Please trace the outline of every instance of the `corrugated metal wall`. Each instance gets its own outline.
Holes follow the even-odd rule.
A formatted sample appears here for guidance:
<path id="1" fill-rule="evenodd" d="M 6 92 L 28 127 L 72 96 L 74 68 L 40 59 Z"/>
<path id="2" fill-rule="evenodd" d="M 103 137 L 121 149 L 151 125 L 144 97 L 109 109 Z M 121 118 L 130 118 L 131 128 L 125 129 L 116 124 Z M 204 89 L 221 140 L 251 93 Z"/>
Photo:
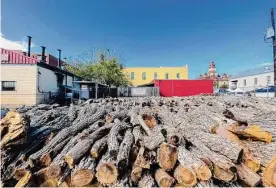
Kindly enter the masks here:
<path id="1" fill-rule="evenodd" d="M 1 63 L 18 64 L 35 64 L 39 61 L 37 59 L 30 57 L 27 56 L 19 52 L 15 52 L 15 51 L 8 50 L 1 48 Z"/>
<path id="2" fill-rule="evenodd" d="M 177 96 L 187 96 L 198 95 L 204 93 L 209 94 L 213 94 L 213 81 L 211 80 L 155 80 L 155 87 L 159 87 L 160 91 L 160 96 L 168 97 Z"/>
<path id="3" fill-rule="evenodd" d="M 118 88 L 117 91 L 117 96 L 120 97 L 144 97 L 155 96 L 159 96 L 159 88 L 153 87 L 126 87 L 122 88 Z"/>

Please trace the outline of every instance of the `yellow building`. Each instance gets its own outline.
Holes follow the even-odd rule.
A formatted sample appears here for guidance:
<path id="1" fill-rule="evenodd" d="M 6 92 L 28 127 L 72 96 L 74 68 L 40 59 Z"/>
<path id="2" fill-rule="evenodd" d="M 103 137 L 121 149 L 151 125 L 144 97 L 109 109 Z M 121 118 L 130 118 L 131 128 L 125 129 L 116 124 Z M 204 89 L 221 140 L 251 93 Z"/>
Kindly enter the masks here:
<path id="1" fill-rule="evenodd" d="M 126 68 L 125 67 L 123 71 L 126 73 L 130 80 L 133 86 L 143 85 L 149 83 L 155 79 L 188 79 L 188 65 L 185 66 L 177 67 L 142 67 Z"/>

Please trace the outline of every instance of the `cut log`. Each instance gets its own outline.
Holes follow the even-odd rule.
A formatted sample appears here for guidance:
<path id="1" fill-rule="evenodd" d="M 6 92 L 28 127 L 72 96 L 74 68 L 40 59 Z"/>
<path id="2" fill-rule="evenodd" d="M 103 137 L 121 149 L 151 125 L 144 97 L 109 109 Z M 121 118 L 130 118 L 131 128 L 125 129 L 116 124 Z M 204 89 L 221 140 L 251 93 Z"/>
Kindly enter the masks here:
<path id="1" fill-rule="evenodd" d="M 148 127 L 151 129 L 152 129 L 156 126 L 156 122 L 155 118 L 151 115 L 146 114 L 142 114 L 142 118 L 147 126 Z"/>
<path id="2" fill-rule="evenodd" d="M 273 157 L 269 163 L 268 164 L 264 171 L 262 180 L 264 185 L 264 186 L 269 187 L 275 187 L 276 185 L 276 157 Z"/>
<path id="3" fill-rule="evenodd" d="M 101 138 L 107 134 L 109 134 L 108 133 L 112 127 L 112 124 L 110 124 L 100 128 L 96 131 L 91 134 L 85 139 L 78 142 L 65 156 L 65 160 L 69 166 L 71 168 L 72 168 L 91 147 L 94 143 L 95 141 Z"/>
<path id="4" fill-rule="evenodd" d="M 206 162 L 207 166 L 210 160 L 212 163 L 213 171 L 213 175 L 215 178 L 224 182 L 230 182 L 236 177 L 235 174 L 237 170 L 235 166 L 231 161 L 231 160 L 224 156 L 219 154 L 212 151 L 201 142 L 194 137 L 190 137 L 190 139 L 187 135 L 185 138 L 192 142 L 192 144 L 196 147 L 192 147 L 190 150 L 195 156 L 205 162 Z"/>
<path id="5" fill-rule="evenodd" d="M 192 187 L 196 185 L 197 183 L 197 179 L 196 175 L 194 171 L 185 167 L 180 164 L 176 169 L 174 172 L 174 177 L 178 182 L 181 185 L 185 187 Z"/>
<path id="6" fill-rule="evenodd" d="M 240 163 L 242 159 L 243 154 L 243 150 L 241 146 L 239 146 L 239 144 L 230 140 L 226 140 L 221 136 L 203 132 L 195 131 L 194 132 L 190 132 L 192 133 L 198 137 L 202 143 L 210 149 L 215 152 L 223 155 L 230 159 L 235 163 Z"/>
<path id="7" fill-rule="evenodd" d="M 94 145 L 92 147 L 90 151 L 91 156 L 96 159 L 101 155 L 102 155 L 104 151 L 107 147 L 107 142 L 108 136 L 106 136 L 96 141 Z"/>
<path id="8" fill-rule="evenodd" d="M 111 112 L 107 114 L 105 119 L 107 123 L 111 123 L 112 122 L 116 119 L 119 119 L 121 121 L 125 118 L 127 117 L 128 111 L 126 110 L 121 110 L 123 111 L 119 111 Z"/>
<path id="9" fill-rule="evenodd" d="M 137 157 L 134 163 L 135 166 L 142 167 L 140 168 L 150 169 L 150 164 L 146 160 L 144 156 L 145 149 L 144 147 L 140 147 Z"/>
<path id="10" fill-rule="evenodd" d="M 94 177 L 94 172 L 96 167 L 96 163 L 95 159 L 89 156 L 85 156 L 85 158 L 84 156 L 76 167 L 75 167 L 71 176 L 71 181 L 72 185 L 82 187 L 87 185 L 91 183 Z"/>
<path id="11" fill-rule="evenodd" d="M 174 134 L 175 135 L 171 135 L 169 138 L 169 144 L 176 146 L 177 146 L 181 143 L 181 139 L 178 135 Z"/>
<path id="12" fill-rule="evenodd" d="M 259 175 L 245 165 L 246 164 L 240 163 L 242 164 L 236 165 L 237 169 L 237 173 L 238 177 L 244 184 L 245 185 L 251 187 L 255 187 L 259 185 L 261 181 L 261 179 Z"/>
<path id="13" fill-rule="evenodd" d="M 183 146 L 181 146 L 177 149 L 179 149 L 178 154 L 178 160 L 182 166 L 182 171 L 186 170 L 186 172 L 187 174 L 190 170 L 190 175 L 192 178 L 192 175 L 196 175 L 196 177 L 200 180 L 207 181 L 211 179 L 212 175 L 212 174 L 208 166 L 201 160 L 194 155 Z M 189 185 L 189 183 L 190 182 L 188 179 L 188 183 L 180 183 L 184 185 Z M 194 186 L 192 185 L 190 185 L 190 186 Z M 183 181 L 185 181 L 184 179 Z"/>
<path id="14" fill-rule="evenodd" d="M 139 123 L 148 136 L 152 135 L 151 134 L 151 130 L 150 129 L 143 119 L 141 115 L 138 115 L 137 118 L 139 122 Z"/>
<path id="15" fill-rule="evenodd" d="M 155 179 L 157 183 L 160 187 L 171 187 L 174 182 L 175 181 L 173 177 L 172 177 L 166 172 L 162 169 L 158 169 L 155 173 Z"/>
<path id="16" fill-rule="evenodd" d="M 107 152 L 102 158 L 99 163 L 97 167 L 97 171 L 96 175 L 98 182 L 105 186 L 109 186 L 113 184 L 117 181 L 118 175 L 118 170 L 116 166 L 116 159 L 111 155 Z"/>
<path id="17" fill-rule="evenodd" d="M 39 186 L 41 187 L 57 187 L 58 185 L 58 179 L 48 179 Z"/>
<path id="18" fill-rule="evenodd" d="M 153 150 L 159 147 L 161 143 L 162 143 L 166 140 L 165 139 L 163 135 L 160 130 L 154 129 L 156 130 L 151 131 L 151 135 L 149 136 L 144 136 L 144 145 L 147 149 L 152 150 Z"/>
<path id="19" fill-rule="evenodd" d="M 244 125 L 247 126 L 247 124 L 248 124 L 246 120 L 242 118 L 237 116 L 237 114 L 234 115 L 233 112 L 232 113 L 229 109 L 225 109 L 227 110 L 224 110 L 223 115 L 227 118 L 231 119 L 238 122 L 240 125 Z"/>
<path id="20" fill-rule="evenodd" d="M 142 176 L 143 167 L 142 169 L 141 167 L 137 166 L 134 165 L 131 172 L 131 178 L 132 182 L 137 183 Z"/>
<path id="21" fill-rule="evenodd" d="M 254 140 L 261 141 L 268 143 L 271 143 L 272 139 L 272 137 L 271 133 L 265 131 L 260 128 L 261 127 L 257 125 L 243 126 L 237 126 L 234 124 L 227 126 L 227 129 L 232 132 L 241 137 L 250 138 Z"/>
<path id="22" fill-rule="evenodd" d="M 25 143 L 27 139 L 27 134 L 30 124 L 30 117 L 26 115 L 21 115 L 17 112 L 11 111 L 10 110 L 2 120 L 1 120 L 0 124 L 2 128 L 1 133 L 1 143 L 0 141 L 1 148 L 4 148 L 12 146 L 21 145 Z"/>
<path id="23" fill-rule="evenodd" d="M 143 142 L 143 136 L 142 131 L 140 126 L 135 126 L 133 129 L 132 133 L 134 137 L 134 141 L 135 145 L 139 145 L 137 146 L 141 145 L 141 142 Z"/>
<path id="24" fill-rule="evenodd" d="M 74 136 L 75 135 L 79 132 L 88 127 L 88 126 L 93 124 L 104 116 L 105 111 L 103 109 L 99 109 L 96 113 L 81 121 L 75 124 L 60 131 L 47 145 L 37 152 L 31 155 L 29 158 L 30 161 L 35 161 L 39 159 L 42 155 L 50 152 L 54 148 L 56 144 L 61 142 L 67 138 L 68 138 L 68 135 Z"/>
<path id="25" fill-rule="evenodd" d="M 120 146 L 119 151 L 117 158 L 117 164 L 119 169 L 122 170 L 126 168 L 129 164 L 129 159 L 132 143 L 133 145 L 134 140 L 133 136 L 132 131 L 131 129 L 127 129 L 125 133 L 124 138 Z"/>
<path id="26" fill-rule="evenodd" d="M 146 188 L 157 187 L 156 182 L 155 184 L 154 178 L 150 175 L 152 174 L 146 173 L 145 173 L 139 182 L 138 185 L 140 188 Z"/>
<path id="27" fill-rule="evenodd" d="M 178 152 L 176 147 L 172 145 L 166 143 L 162 143 L 164 144 L 161 144 L 159 150 L 158 148 L 157 156 L 157 160 L 159 164 L 160 167 L 166 170 L 172 170 L 175 165 L 177 161 L 178 156 Z"/>
<path id="28" fill-rule="evenodd" d="M 212 132 L 217 134 L 229 140 L 233 141 L 237 143 L 243 148 L 244 152 L 243 157 L 243 161 L 245 164 L 247 166 L 253 170 L 255 172 L 257 172 L 260 168 L 260 159 L 257 158 L 253 156 L 251 152 L 247 149 L 238 137 L 238 136 L 228 130 L 227 129 L 226 127 L 222 126 L 213 126 L 212 128 Z"/>
<path id="29" fill-rule="evenodd" d="M 30 171 L 29 171 L 26 173 L 25 174 L 18 182 L 15 186 L 16 187 L 24 187 L 28 184 L 32 177 L 32 175 Z"/>

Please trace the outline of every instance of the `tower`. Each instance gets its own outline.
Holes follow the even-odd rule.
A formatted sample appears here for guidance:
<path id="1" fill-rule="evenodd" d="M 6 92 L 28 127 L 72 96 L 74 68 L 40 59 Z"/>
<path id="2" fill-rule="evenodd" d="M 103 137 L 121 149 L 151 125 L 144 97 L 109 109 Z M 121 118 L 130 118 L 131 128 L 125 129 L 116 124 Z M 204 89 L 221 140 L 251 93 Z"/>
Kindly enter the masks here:
<path id="1" fill-rule="evenodd" d="M 216 78 L 217 75 L 216 70 L 215 64 L 212 60 L 209 66 L 208 73 L 209 73 L 209 77 L 212 79 Z"/>

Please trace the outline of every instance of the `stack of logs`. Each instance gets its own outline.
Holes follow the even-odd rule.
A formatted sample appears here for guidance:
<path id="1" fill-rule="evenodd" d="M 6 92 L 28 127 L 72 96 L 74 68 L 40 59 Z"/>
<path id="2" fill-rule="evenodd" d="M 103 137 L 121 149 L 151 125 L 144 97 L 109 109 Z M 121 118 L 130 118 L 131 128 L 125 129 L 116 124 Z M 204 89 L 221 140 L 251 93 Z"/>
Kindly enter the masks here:
<path id="1" fill-rule="evenodd" d="M 98 186 L 127 187 L 135 186 L 144 187 L 183 187 L 228 186 L 232 187 L 247 186 L 276 186 L 276 158 L 274 137 L 276 128 L 271 128 L 272 132 L 268 132 L 261 125 L 251 124 L 236 112 L 246 112 L 246 108 L 252 108 L 259 113 L 258 105 L 251 101 L 247 101 L 247 107 L 235 105 L 229 108 L 229 101 L 220 103 L 217 97 L 201 95 L 199 99 L 183 98 L 117 98 L 90 100 L 81 104 L 64 107 L 57 105 L 41 105 L 31 108 L 23 108 L 8 112 L 1 122 L 1 180 L 2 186 L 9 186 L 22 187 L 27 186 L 58 187 L 94 187 Z M 269 154 L 265 159 L 252 150 L 249 144 L 258 142 L 265 145 Z M 272 111 L 276 111 L 272 104 L 265 103 Z"/>

